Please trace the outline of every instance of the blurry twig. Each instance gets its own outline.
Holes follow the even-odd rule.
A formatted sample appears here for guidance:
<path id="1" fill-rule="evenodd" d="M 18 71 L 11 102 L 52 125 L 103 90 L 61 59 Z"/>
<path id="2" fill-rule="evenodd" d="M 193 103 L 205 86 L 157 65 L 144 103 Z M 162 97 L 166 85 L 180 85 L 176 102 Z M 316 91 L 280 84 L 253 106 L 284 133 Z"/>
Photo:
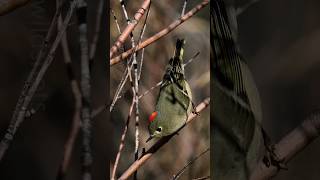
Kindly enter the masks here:
<path id="1" fill-rule="evenodd" d="M 120 35 L 122 33 L 120 27 L 116 16 L 114 10 L 110 8 L 110 10 L 113 16 L 114 21 L 116 25 L 117 29 Z"/>
<path id="2" fill-rule="evenodd" d="M 63 157 L 60 165 L 59 170 L 57 177 L 57 180 L 62 180 L 65 178 L 70 160 L 74 144 L 80 128 L 80 122 L 81 120 L 80 113 L 82 105 L 81 99 L 82 97 L 79 87 L 79 85 L 75 78 L 75 74 L 72 68 L 72 64 L 70 52 L 68 46 L 67 38 L 66 34 L 64 34 L 61 40 L 61 45 L 64 57 L 64 60 L 68 74 L 68 76 L 73 95 L 74 101 L 75 101 L 74 108 L 73 118 L 70 132 L 66 142 L 65 141 L 64 148 Z M 62 26 L 62 19 L 61 14 L 58 19 L 58 30 L 60 30 Z M 57 5 L 59 4 L 59 0 L 57 0 Z"/>
<path id="3" fill-rule="evenodd" d="M 159 140 L 148 150 L 136 161 L 123 173 L 119 179 L 119 180 L 123 180 L 127 179 L 138 169 L 155 153 L 172 138 L 176 133 L 162 138 Z M 204 110 L 208 105 L 209 107 L 210 99 L 211 98 L 206 98 L 205 100 L 196 107 L 196 112 L 200 112 Z M 187 125 L 188 124 L 197 117 L 197 115 L 193 113 L 189 114 L 189 115 L 185 125 L 180 128 L 177 132 Z"/>
<path id="4" fill-rule="evenodd" d="M 261 0 L 250 0 L 250 1 L 241 7 L 237 8 L 236 11 L 236 16 L 239 16 L 241 14 L 254 4 L 260 1 Z"/>
<path id="5" fill-rule="evenodd" d="M 44 39 L 44 44 L 39 53 L 35 64 L 25 83 L 24 87 L 16 105 L 10 124 L 4 137 L 1 141 L 0 146 L 0 161 L 1 161 L 5 152 L 8 148 L 19 126 L 24 120 L 26 111 L 30 103 L 32 98 L 36 91 L 46 71 L 50 65 L 53 60 L 55 52 L 66 29 L 72 16 L 75 7 L 78 0 L 72 0 L 70 7 L 63 23 L 61 29 L 58 33 L 45 59 L 43 60 L 44 56 L 47 51 L 48 43 L 54 29 L 55 29 L 58 16 L 60 11 L 61 11 L 61 7 L 58 8 L 55 14 L 49 29 L 45 41 Z"/>
<path id="6" fill-rule="evenodd" d="M 289 133 L 283 138 L 274 147 L 274 152 L 280 161 L 285 164 L 289 162 L 295 155 L 301 151 L 309 144 L 319 136 L 320 132 L 320 109 L 307 117 L 302 123 L 302 124 Z M 250 177 L 250 180 L 266 180 L 271 178 L 275 176 L 279 171 L 278 167 L 272 166 L 266 167 L 265 163 L 261 160 L 257 165 L 254 170 Z"/>
<path id="7" fill-rule="evenodd" d="M 118 50 L 122 45 L 130 34 L 134 29 L 140 20 L 141 18 L 144 14 L 148 7 L 151 2 L 151 0 L 144 0 L 143 4 L 141 6 L 134 16 L 134 20 L 130 22 L 130 23 L 125 29 L 121 35 L 119 36 L 117 40 L 111 48 L 109 57 L 112 58 L 113 56 Z"/>
<path id="8" fill-rule="evenodd" d="M 93 62 L 94 57 L 96 52 L 96 49 L 99 37 L 101 24 L 102 12 L 103 12 L 104 4 L 105 0 L 100 0 L 97 7 L 98 10 L 97 11 L 96 17 L 95 28 L 94 32 L 93 39 L 90 45 L 89 56 L 89 65 L 90 69 L 91 69 Z"/>
<path id="9" fill-rule="evenodd" d="M 191 165 L 198 159 L 203 155 L 211 149 L 209 148 L 206 149 L 206 150 L 202 152 L 193 159 L 186 164 L 179 172 L 174 175 L 173 176 L 172 180 L 176 180 L 184 173 L 187 168 Z"/>
<path id="10" fill-rule="evenodd" d="M 210 179 L 210 176 L 204 176 L 206 177 L 195 178 L 191 180 L 203 180 Z"/>
<path id="11" fill-rule="evenodd" d="M 159 32 L 141 43 L 138 44 L 135 49 L 133 48 L 130 49 L 116 57 L 112 58 L 110 61 L 110 66 L 114 65 L 125 59 L 131 54 L 135 51 L 142 50 L 140 49 L 144 48 L 152 43 L 153 43 L 162 37 L 166 35 L 177 27 L 184 22 L 190 18 L 207 5 L 209 4 L 209 0 L 203 0 L 203 1 L 183 16 L 169 25 L 168 27 L 164 29 Z"/>
<path id="12" fill-rule="evenodd" d="M 4 15 L 13 11 L 18 8 L 23 6 L 27 4 L 30 0 L 1 0 L 0 3 L 0 16 L 3 15 Z"/>
<path id="13" fill-rule="evenodd" d="M 185 0 L 183 6 L 181 14 L 181 18 L 185 13 L 185 12 L 187 4 L 187 0 Z"/>

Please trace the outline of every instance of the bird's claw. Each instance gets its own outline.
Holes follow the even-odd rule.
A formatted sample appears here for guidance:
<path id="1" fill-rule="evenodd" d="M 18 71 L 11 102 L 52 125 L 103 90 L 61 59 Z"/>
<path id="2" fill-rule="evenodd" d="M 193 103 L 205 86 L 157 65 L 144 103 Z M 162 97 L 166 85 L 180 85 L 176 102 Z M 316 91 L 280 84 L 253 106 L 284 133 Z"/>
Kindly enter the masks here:
<path id="1" fill-rule="evenodd" d="M 285 158 L 282 158 L 280 159 L 275 152 L 275 148 L 274 145 L 270 145 L 266 148 L 267 150 L 267 156 L 266 154 L 263 158 L 263 163 L 267 166 L 265 167 L 270 167 L 271 165 L 276 167 L 277 169 L 277 171 L 282 170 L 288 170 L 288 168 L 285 163 Z"/>

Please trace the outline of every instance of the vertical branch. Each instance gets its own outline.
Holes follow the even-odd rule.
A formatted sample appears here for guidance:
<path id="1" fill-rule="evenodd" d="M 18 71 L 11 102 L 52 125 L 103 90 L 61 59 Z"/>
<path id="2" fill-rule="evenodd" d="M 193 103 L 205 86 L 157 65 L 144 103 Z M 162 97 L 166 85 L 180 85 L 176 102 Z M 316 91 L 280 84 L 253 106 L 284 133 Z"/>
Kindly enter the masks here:
<path id="1" fill-rule="evenodd" d="M 98 4 L 96 17 L 95 28 L 93 39 L 91 45 L 90 43 L 89 60 L 89 68 L 91 69 L 93 62 L 94 57 L 96 52 L 96 49 L 99 37 L 101 24 L 101 20 L 104 4 L 105 0 L 100 0 Z"/>
<path id="2" fill-rule="evenodd" d="M 44 44 L 39 53 L 35 64 L 25 83 L 21 94 L 16 105 L 13 115 L 11 119 L 10 124 L 5 135 L 1 141 L 0 146 L 0 162 L 13 139 L 18 127 L 23 121 L 25 117 L 26 111 L 30 103 L 32 98 L 36 91 L 46 71 L 50 65 L 53 60 L 56 49 L 65 31 L 72 16 L 77 0 L 72 0 L 69 10 L 64 21 L 61 29 L 58 33 L 46 57 L 43 61 L 44 56 L 47 51 L 48 43 L 56 23 L 57 18 L 59 13 L 57 11 L 54 17 L 47 34 Z M 61 8 L 58 9 L 61 10 Z"/>
<path id="3" fill-rule="evenodd" d="M 120 159 L 122 151 L 125 145 L 124 143 L 128 128 L 130 119 L 133 111 L 134 103 L 134 99 L 132 99 L 132 101 L 131 105 L 129 109 L 129 113 L 127 117 L 126 124 L 122 134 L 119 146 L 119 149 L 117 153 L 116 158 L 112 172 L 111 176 L 111 180 L 115 180 L 116 172 Z"/>
<path id="4" fill-rule="evenodd" d="M 64 34 L 61 40 L 61 45 L 64 57 L 64 62 L 66 66 L 67 71 L 69 80 L 73 95 L 74 101 L 75 101 L 74 106 L 74 110 L 72 123 L 70 133 L 64 145 L 64 149 L 63 156 L 56 179 L 61 180 L 65 179 L 65 178 L 71 157 L 72 152 L 76 138 L 78 134 L 80 128 L 81 114 L 81 109 L 82 105 L 81 98 L 82 96 L 79 87 L 79 85 L 75 78 L 75 74 L 72 68 L 72 64 L 70 52 L 68 47 L 67 36 L 68 35 Z M 60 14 L 58 21 L 58 30 L 60 30 L 62 26 L 62 18 Z M 59 4 L 59 0 L 57 0 L 57 5 Z"/>
<path id="5" fill-rule="evenodd" d="M 84 0 L 80 0 L 77 9 L 78 22 L 79 34 L 79 39 L 81 51 L 81 86 L 80 84 L 82 95 L 82 110 L 81 114 L 82 126 L 82 137 L 83 135 L 82 148 L 83 153 L 82 156 L 82 180 L 92 180 L 91 173 L 92 160 L 91 143 L 92 134 L 91 125 L 91 87 L 90 80 L 89 57 L 89 53 L 87 35 L 87 4 Z"/>

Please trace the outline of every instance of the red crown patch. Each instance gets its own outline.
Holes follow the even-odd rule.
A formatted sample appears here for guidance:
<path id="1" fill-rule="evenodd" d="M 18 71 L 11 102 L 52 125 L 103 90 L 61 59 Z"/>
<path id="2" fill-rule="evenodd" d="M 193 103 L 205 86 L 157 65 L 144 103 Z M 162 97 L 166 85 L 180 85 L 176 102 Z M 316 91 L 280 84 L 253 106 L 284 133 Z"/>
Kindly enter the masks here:
<path id="1" fill-rule="evenodd" d="M 149 121 L 150 123 L 155 119 L 158 114 L 158 112 L 156 111 L 152 113 L 149 117 Z"/>

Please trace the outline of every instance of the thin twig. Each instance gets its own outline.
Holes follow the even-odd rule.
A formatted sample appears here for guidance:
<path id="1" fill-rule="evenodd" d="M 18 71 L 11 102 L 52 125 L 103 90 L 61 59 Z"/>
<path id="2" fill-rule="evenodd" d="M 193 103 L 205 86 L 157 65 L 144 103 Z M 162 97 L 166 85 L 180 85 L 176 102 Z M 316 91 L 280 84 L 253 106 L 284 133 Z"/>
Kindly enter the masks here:
<path id="1" fill-rule="evenodd" d="M 157 152 L 160 148 L 170 140 L 176 133 L 162 138 L 158 141 L 148 150 L 136 161 L 123 173 L 119 179 L 119 180 L 123 180 L 127 179 L 138 169 L 149 159 L 150 159 L 153 154 Z M 210 100 L 210 98 L 206 98 L 205 100 L 196 107 L 196 112 L 198 112 L 198 113 L 202 111 L 208 106 L 209 106 Z M 197 116 L 197 115 L 193 113 L 189 114 L 189 115 L 185 125 L 186 125 L 193 121 Z M 182 126 L 177 132 L 183 128 L 186 126 Z"/>
<path id="2" fill-rule="evenodd" d="M 130 34 L 134 29 L 147 9 L 151 1 L 152 0 L 144 0 L 141 6 L 134 16 L 134 20 L 130 22 L 130 23 L 125 29 L 121 35 L 120 35 L 115 43 L 111 48 L 109 57 L 112 58 L 114 54 L 115 54 L 125 41 Z"/>
<path id="3" fill-rule="evenodd" d="M 121 36 L 122 31 L 121 33 L 121 28 L 120 27 L 116 16 L 114 10 L 110 8 L 110 10 L 113 16 L 114 21 L 116 25 L 118 31 Z"/>
<path id="4" fill-rule="evenodd" d="M 65 141 L 64 148 L 63 157 L 60 166 L 59 171 L 57 175 L 57 180 L 61 180 L 65 179 L 65 178 L 71 157 L 72 152 L 76 138 L 78 134 L 80 127 L 81 116 L 80 113 L 82 105 L 81 99 L 82 97 L 80 90 L 79 85 L 75 78 L 75 74 L 72 68 L 72 62 L 67 40 L 67 36 L 68 35 L 64 34 L 61 40 L 61 45 L 64 57 L 64 60 L 68 74 L 68 76 L 73 95 L 74 101 L 75 101 L 74 106 L 74 110 L 72 123 L 70 132 L 66 142 Z M 60 14 L 58 21 L 58 30 L 60 30 L 62 25 L 62 18 Z M 59 4 L 59 0 L 57 0 L 57 4 Z"/>
<path id="5" fill-rule="evenodd" d="M 2 159 L 4 154 L 8 148 L 19 126 L 24 120 L 26 111 L 30 103 L 32 98 L 36 91 L 46 71 L 50 65 L 53 60 L 55 52 L 65 31 L 72 16 L 77 0 L 72 0 L 70 7 L 62 26 L 55 39 L 49 51 L 47 56 L 44 61 L 42 59 L 44 55 L 40 54 L 46 51 L 41 49 L 36 62 L 25 84 L 14 111 L 10 124 L 4 137 L 1 141 L 0 146 L 0 162 Z M 48 32 L 47 37 L 50 37 L 52 32 L 55 27 L 57 16 L 58 18 L 58 13 L 56 13 L 54 19 L 51 24 Z M 48 46 L 46 41 L 44 44 L 44 50 Z"/>
<path id="6" fill-rule="evenodd" d="M 93 39 L 90 45 L 89 56 L 89 65 L 90 69 L 91 69 L 93 62 L 96 51 L 96 49 L 100 33 L 101 22 L 103 9 L 104 8 L 104 4 L 105 0 L 100 0 L 97 7 L 98 10 L 97 11 L 96 17 L 95 28 L 94 32 Z"/>
<path id="7" fill-rule="evenodd" d="M 115 162 L 113 168 L 111 178 L 111 180 L 115 180 L 116 172 L 120 159 L 121 155 L 121 153 L 125 145 L 125 143 L 124 143 L 128 128 L 130 119 L 133 111 L 134 105 L 134 99 L 132 99 L 132 102 L 129 109 L 129 114 L 128 114 L 124 130 L 123 131 L 120 142 L 119 148 L 117 153 Z"/>
<path id="8" fill-rule="evenodd" d="M 187 4 L 187 0 L 185 0 L 182 8 L 181 17 L 185 14 L 185 12 Z"/>
<path id="9" fill-rule="evenodd" d="M 204 176 L 206 177 L 195 178 L 191 180 L 203 180 L 210 179 L 210 176 Z"/>
<path id="10" fill-rule="evenodd" d="M 131 54 L 135 51 L 138 51 L 156 41 L 166 35 L 184 22 L 193 16 L 203 8 L 209 4 L 209 0 L 205 0 L 199 4 L 183 16 L 177 20 L 172 23 L 167 27 L 151 37 L 141 43 L 138 44 L 135 49 L 132 48 L 123 53 L 118 56 L 111 59 L 110 62 L 110 66 L 114 65 L 125 59 Z"/>
<path id="11" fill-rule="evenodd" d="M 211 149 L 209 148 L 206 149 L 206 150 L 202 152 L 193 159 L 190 161 L 180 170 L 174 175 L 173 176 L 172 180 L 177 180 L 180 176 L 181 178 L 181 176 L 190 165 L 191 165 L 198 159 L 203 155 Z"/>
<path id="12" fill-rule="evenodd" d="M 302 123 L 302 124 L 289 133 L 283 138 L 281 139 L 279 143 L 274 146 L 275 148 L 274 152 L 280 161 L 284 164 L 288 163 L 293 157 L 303 150 L 303 149 L 320 135 L 320 109 L 307 117 Z M 250 180 L 266 180 L 276 176 L 279 171 L 277 167 L 271 165 L 270 167 L 266 167 L 265 163 L 261 160 L 257 165 L 250 177 Z"/>

